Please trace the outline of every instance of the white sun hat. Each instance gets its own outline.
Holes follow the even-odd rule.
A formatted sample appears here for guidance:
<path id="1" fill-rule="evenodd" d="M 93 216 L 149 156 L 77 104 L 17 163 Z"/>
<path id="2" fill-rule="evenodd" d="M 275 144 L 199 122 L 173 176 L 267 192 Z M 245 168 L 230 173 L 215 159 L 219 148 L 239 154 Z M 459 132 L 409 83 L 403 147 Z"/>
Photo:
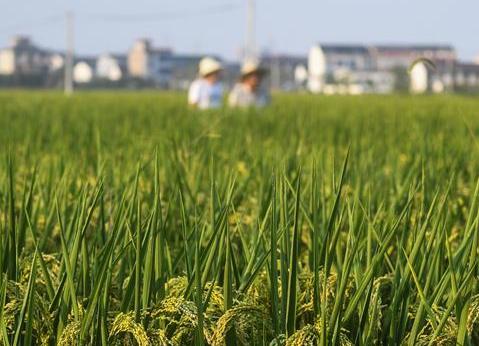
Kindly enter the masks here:
<path id="1" fill-rule="evenodd" d="M 255 60 L 248 60 L 243 63 L 241 70 L 241 75 L 242 77 L 255 73 L 262 74 L 266 74 L 268 70 L 264 68 L 259 61 Z"/>
<path id="2" fill-rule="evenodd" d="M 204 77 L 213 73 L 223 70 L 222 64 L 217 60 L 213 58 L 209 57 L 204 57 L 199 63 L 199 76 Z"/>

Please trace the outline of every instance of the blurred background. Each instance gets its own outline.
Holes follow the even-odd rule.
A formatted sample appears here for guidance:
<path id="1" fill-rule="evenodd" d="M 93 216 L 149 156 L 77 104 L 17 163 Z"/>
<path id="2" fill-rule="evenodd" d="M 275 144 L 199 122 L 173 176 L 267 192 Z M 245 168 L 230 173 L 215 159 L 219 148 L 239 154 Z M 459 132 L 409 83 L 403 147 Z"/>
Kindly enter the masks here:
<path id="1" fill-rule="evenodd" d="M 122 88 L 132 89 L 149 88 L 184 90 L 196 76 L 198 60 L 207 55 L 220 59 L 225 66 L 224 82 L 229 87 L 236 79 L 242 62 L 247 58 L 259 59 L 270 71 L 268 83 L 275 90 L 336 94 L 387 93 L 406 91 L 417 93 L 479 92 L 479 46 L 474 34 L 479 31 L 479 2 L 471 0 L 394 0 L 335 0 L 315 1 L 311 0 L 285 1 L 259 0 L 226 1 L 212 0 L 185 1 L 75 1 L 46 0 L 39 2 L 20 0 L 9 2 L 3 0 L 0 15 L 0 87 L 62 88 L 69 92 L 75 89 Z"/>

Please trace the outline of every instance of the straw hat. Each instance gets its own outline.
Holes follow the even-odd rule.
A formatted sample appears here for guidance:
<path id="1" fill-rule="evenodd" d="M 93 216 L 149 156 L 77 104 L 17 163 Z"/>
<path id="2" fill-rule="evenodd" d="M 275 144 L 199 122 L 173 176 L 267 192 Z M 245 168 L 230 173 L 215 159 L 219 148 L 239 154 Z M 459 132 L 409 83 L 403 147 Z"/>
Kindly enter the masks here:
<path id="1" fill-rule="evenodd" d="M 253 60 L 246 60 L 242 66 L 241 71 L 241 77 L 244 77 L 253 74 L 258 74 L 263 75 L 267 73 L 267 69 L 266 69 L 262 66 L 261 65 L 259 61 Z"/>
<path id="2" fill-rule="evenodd" d="M 199 63 L 199 76 L 204 77 L 213 73 L 219 72 L 219 71 L 223 70 L 221 63 L 217 60 L 213 58 L 209 57 L 204 57 Z"/>

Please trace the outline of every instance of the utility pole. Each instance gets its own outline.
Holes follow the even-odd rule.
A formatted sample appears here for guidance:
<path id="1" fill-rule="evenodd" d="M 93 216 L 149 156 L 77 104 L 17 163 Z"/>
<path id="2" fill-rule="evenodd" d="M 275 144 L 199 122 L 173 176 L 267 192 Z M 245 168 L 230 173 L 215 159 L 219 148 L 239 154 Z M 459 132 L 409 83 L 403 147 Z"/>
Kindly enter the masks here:
<path id="1" fill-rule="evenodd" d="M 72 12 L 67 12 L 65 17 L 66 25 L 66 46 L 65 63 L 64 86 L 64 91 L 66 95 L 72 95 L 74 87 L 73 84 L 73 71 L 74 49 L 74 16 Z"/>
<path id="2" fill-rule="evenodd" d="M 255 30 L 255 0 L 247 0 L 247 31 L 246 35 L 245 56 L 246 59 L 256 59 L 256 53 Z"/>

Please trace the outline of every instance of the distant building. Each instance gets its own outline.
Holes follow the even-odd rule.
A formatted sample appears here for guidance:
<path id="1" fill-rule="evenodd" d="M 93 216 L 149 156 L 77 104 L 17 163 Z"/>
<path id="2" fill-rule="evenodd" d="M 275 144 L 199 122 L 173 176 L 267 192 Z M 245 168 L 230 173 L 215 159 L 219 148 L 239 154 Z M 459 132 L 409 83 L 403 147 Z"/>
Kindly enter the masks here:
<path id="1" fill-rule="evenodd" d="M 115 82 L 119 81 L 127 77 L 128 72 L 127 55 L 105 53 L 99 56 L 96 62 L 96 75 L 98 78 L 107 80 Z"/>
<path id="2" fill-rule="evenodd" d="M 318 47 L 320 50 L 321 48 L 326 59 L 326 73 L 332 73 L 337 70 L 340 69 L 351 71 L 363 71 L 372 70 L 374 67 L 374 63 L 372 57 L 368 48 L 360 45 L 344 45 L 326 44 Z"/>
<path id="3" fill-rule="evenodd" d="M 319 92 L 328 85 L 327 90 L 336 90 L 335 86 L 348 86 L 348 88 L 339 87 L 339 90 L 354 90 L 355 93 L 372 89 L 372 86 L 368 84 L 368 76 L 363 73 L 367 71 L 374 71 L 375 69 L 373 58 L 368 47 L 360 45 L 336 44 L 326 44 L 322 45 L 318 44 L 311 48 L 308 62 L 309 68 L 312 72 L 308 82 L 310 90 L 314 92 Z M 378 80 L 377 76 L 372 79 Z"/>
<path id="4" fill-rule="evenodd" d="M 372 93 L 385 94 L 392 93 L 395 89 L 395 76 L 392 72 L 388 71 L 365 70 L 361 71 L 350 72 L 348 75 L 348 81 L 347 85 L 351 86 L 352 90 L 359 94 L 364 93 Z M 344 84 L 339 79 L 339 85 Z"/>
<path id="5" fill-rule="evenodd" d="M 421 58 L 427 58 L 433 61 L 437 68 L 434 77 L 437 86 L 440 81 L 445 89 L 453 88 L 453 72 L 457 55 L 453 47 L 446 45 L 377 45 L 373 46 L 359 45 L 349 45 L 315 44 L 310 51 L 308 64 L 309 70 L 309 89 L 314 92 L 322 92 L 327 85 L 329 90 L 336 90 L 335 86 L 347 86 L 357 91 L 384 93 L 400 88 L 400 82 L 399 77 L 406 76 L 406 71 L 414 60 Z"/>
<path id="6" fill-rule="evenodd" d="M 148 60 L 151 49 L 151 42 L 145 39 L 143 39 L 135 42 L 133 46 L 130 50 L 128 54 L 128 70 L 130 75 L 134 77 L 143 78 L 147 79 L 148 73 Z"/>
<path id="7" fill-rule="evenodd" d="M 65 56 L 61 53 L 54 53 L 50 56 L 49 61 L 49 70 L 53 72 L 58 71 L 64 68 L 65 60 Z"/>
<path id="8" fill-rule="evenodd" d="M 187 89 L 190 83 L 197 77 L 198 63 L 205 55 L 203 54 L 182 54 L 174 53 L 170 48 L 157 48 L 153 47 L 150 40 L 146 39 L 139 39 L 134 43 L 127 56 L 127 69 L 130 77 L 140 79 L 146 82 L 151 82 L 156 86 L 163 88 L 178 89 Z M 225 66 L 224 73 L 228 81 L 230 72 L 229 66 Z M 207 55 L 212 56 L 221 61 L 222 59 L 213 55 Z"/>
<path id="9" fill-rule="evenodd" d="M 458 62 L 455 66 L 454 73 L 454 78 L 455 88 L 460 91 L 473 90 L 477 91 L 479 88 L 479 65 L 471 63 L 462 63 Z"/>
<path id="10" fill-rule="evenodd" d="M 90 83 L 94 80 L 95 76 L 96 66 L 96 59 L 92 57 L 79 57 L 75 59 L 73 69 L 73 82 L 80 84 L 86 84 Z"/>
<path id="11" fill-rule="evenodd" d="M 25 36 L 16 36 L 12 38 L 9 46 L 0 50 L 0 74 L 5 75 L 12 75 L 16 74 L 21 75 L 46 75 L 50 69 L 51 65 L 50 59 L 53 54 L 52 52 L 42 49 L 33 44 L 29 38 Z"/>
<path id="12" fill-rule="evenodd" d="M 295 84 L 297 89 L 304 89 L 307 87 L 308 75 L 308 71 L 306 65 L 297 65 L 294 71 L 294 76 Z"/>
<path id="13" fill-rule="evenodd" d="M 347 93 L 380 92 L 391 89 L 390 85 L 377 84 L 386 82 L 390 83 L 391 77 L 376 70 L 374 61 L 369 48 L 361 45 L 333 44 L 326 44 L 322 45 L 316 44 L 310 50 L 308 61 L 308 66 L 310 73 L 308 84 L 309 89 L 313 92 L 338 93 Z"/>
<path id="14" fill-rule="evenodd" d="M 132 77 L 152 81 L 158 86 L 166 88 L 169 87 L 169 82 L 171 81 L 172 69 L 171 59 L 173 54 L 172 50 L 168 48 L 153 48 L 150 41 L 147 39 L 140 39 L 135 42 L 128 54 L 127 62 L 129 75 Z"/>
<path id="15" fill-rule="evenodd" d="M 454 86 L 453 77 L 452 77 L 457 59 L 457 54 L 453 46 L 447 45 L 379 45 L 371 48 L 371 53 L 374 58 L 377 69 L 383 71 L 394 71 L 396 75 L 399 73 L 404 73 L 415 60 L 419 58 L 426 58 L 432 61 L 436 67 L 434 71 L 427 71 L 427 88 L 422 92 L 431 91 L 440 92 L 453 90 Z M 427 66 L 418 66 L 416 72 L 415 76 L 419 78 L 419 70 L 423 70 Z M 410 90 L 416 93 L 419 93 L 418 89 Z M 411 78 L 410 86 L 415 83 Z M 424 81 L 420 84 L 424 84 Z"/>
<path id="16" fill-rule="evenodd" d="M 304 66 L 307 65 L 307 56 L 284 54 L 270 54 L 266 53 L 261 56 L 261 63 L 269 70 L 269 80 L 272 88 L 286 90 L 290 90 L 298 88 L 295 76 L 296 69 L 300 66 Z"/>
<path id="17" fill-rule="evenodd" d="M 413 61 L 419 58 L 426 58 L 432 60 L 439 68 L 443 69 L 452 68 L 457 58 L 456 50 L 451 46 L 447 45 L 377 45 L 369 48 L 377 70 L 389 70 L 400 67 L 407 69 Z"/>
<path id="18" fill-rule="evenodd" d="M 416 93 L 457 91 L 462 92 L 479 91 L 479 57 L 472 63 L 458 62 L 455 48 L 449 45 L 383 45 L 329 44 L 314 44 L 310 50 L 308 56 L 285 54 L 262 53 L 260 57 L 262 63 L 269 71 L 267 82 L 272 88 L 283 90 L 307 89 L 315 93 L 338 93 L 343 94 L 378 93 L 386 93 L 409 90 Z M 197 76 L 198 63 L 206 55 L 211 56 L 223 62 L 223 80 L 226 88 L 231 87 L 238 79 L 240 72 L 240 63 L 225 61 L 217 56 L 209 54 L 179 54 L 168 48 L 153 47 L 149 39 L 138 39 L 126 54 L 103 54 L 97 57 L 75 57 L 73 67 L 73 79 L 75 83 L 90 87 L 127 87 L 131 88 L 154 87 L 185 90 Z M 6 47 L 0 49 L 0 82 L 1 86 L 60 87 L 64 84 L 65 62 L 65 53 L 37 47 L 27 36 L 14 36 Z M 409 66 L 419 58 L 427 58 L 434 63 L 427 66 L 417 66 L 410 71 Z"/>
<path id="19" fill-rule="evenodd" d="M 190 83 L 197 77 L 198 73 L 198 67 L 199 61 L 205 56 L 197 54 L 173 54 L 170 59 L 171 69 L 171 79 L 170 86 L 172 89 L 185 90 L 188 88 Z"/>

